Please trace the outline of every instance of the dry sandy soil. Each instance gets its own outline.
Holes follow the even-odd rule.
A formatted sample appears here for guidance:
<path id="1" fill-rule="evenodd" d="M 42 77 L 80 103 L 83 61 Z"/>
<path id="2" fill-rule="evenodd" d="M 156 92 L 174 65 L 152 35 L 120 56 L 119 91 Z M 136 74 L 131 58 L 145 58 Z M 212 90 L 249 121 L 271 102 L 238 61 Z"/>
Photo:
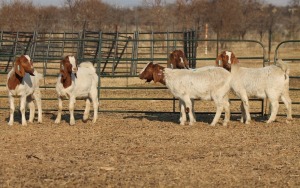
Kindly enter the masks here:
<path id="1" fill-rule="evenodd" d="M 228 126 L 224 127 L 220 124 L 214 127 L 208 126 L 214 117 L 210 115 L 197 114 L 197 122 L 192 126 L 180 126 L 178 122 L 179 113 L 117 113 L 101 112 L 96 124 L 92 125 L 91 120 L 84 124 L 81 120 L 82 112 L 77 110 L 75 126 L 68 126 L 69 113 L 63 113 L 63 122 L 59 125 L 54 124 L 56 111 L 45 111 L 42 124 L 30 124 L 26 127 L 20 126 L 20 114 L 15 111 L 16 121 L 12 127 L 7 126 L 9 114 L 7 98 L 0 98 L 0 108 L 7 108 L 0 111 L 0 187 L 126 187 L 300 187 L 300 105 L 294 105 L 293 110 L 296 115 L 291 123 L 287 124 L 284 116 L 278 116 L 277 121 L 271 124 L 263 123 L 268 117 L 253 116 L 253 120 L 251 125 L 240 124 L 238 115 L 233 114 Z M 127 110 L 172 111 L 172 101 L 139 101 L 129 100 L 114 102 L 103 100 L 100 104 L 100 109 L 113 110 Z M 101 90 L 101 97 L 172 97 L 168 90 L 112 90 Z M 119 79 L 102 79 L 102 86 L 117 86 L 144 87 L 144 83 L 135 77 L 135 81 L 126 78 L 124 85 Z M 212 111 L 210 103 L 200 101 L 201 105 L 196 104 L 196 111 Z M 57 108 L 57 101 L 44 100 L 43 108 L 52 109 Z M 55 97 L 55 90 L 42 90 L 43 98 Z M 292 64 L 291 74 L 299 75 L 299 64 Z M 291 91 L 291 97 L 293 101 L 299 101 L 299 92 Z M 291 87 L 299 88 L 299 80 L 291 79 Z M 57 79 L 47 79 L 43 85 L 54 85 Z M 7 96 L 6 90 L 3 86 L 0 90 L 0 95 Z M 232 111 L 239 111 L 238 105 L 231 105 Z M 280 105 L 280 114 L 285 114 L 284 106 Z M 82 108 L 79 100 L 76 104 L 78 110 Z M 257 105 L 251 105 L 251 110 L 255 112 Z M 6 79 L 5 75 L 1 75 L 1 82 Z M 146 87 L 157 87 L 160 85 L 146 85 Z"/>
<path id="2" fill-rule="evenodd" d="M 42 124 L 30 124 L 26 127 L 20 126 L 20 115 L 16 112 L 17 119 L 13 126 L 7 126 L 8 117 L 8 111 L 2 110 L 0 122 L 0 183 L 1 187 L 300 187 L 300 117 L 295 117 L 292 123 L 286 124 L 284 116 L 279 116 L 276 122 L 268 125 L 263 122 L 266 118 L 254 117 L 251 125 L 240 124 L 238 115 L 233 115 L 229 126 L 225 127 L 220 125 L 213 127 L 209 126 L 213 116 L 197 114 L 197 123 L 192 126 L 179 126 L 177 113 L 143 113 L 137 114 L 129 113 L 99 113 L 99 118 L 96 124 L 92 126 L 91 121 L 85 123 L 81 122 L 82 112 L 77 112 L 76 116 L 77 122 L 75 126 L 69 126 L 67 122 L 69 117 L 67 112 L 63 117 L 63 122 L 59 125 L 53 124 L 56 112 L 48 112 L 43 115 L 44 120 Z"/>

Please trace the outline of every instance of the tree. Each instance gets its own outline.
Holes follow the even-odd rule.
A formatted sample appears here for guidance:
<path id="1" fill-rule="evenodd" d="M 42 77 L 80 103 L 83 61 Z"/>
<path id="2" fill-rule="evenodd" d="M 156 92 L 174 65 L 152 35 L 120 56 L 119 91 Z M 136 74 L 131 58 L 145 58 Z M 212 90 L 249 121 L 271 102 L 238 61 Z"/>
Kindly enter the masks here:
<path id="1" fill-rule="evenodd" d="M 16 31 L 32 31 L 35 27 L 35 23 L 34 21 L 37 13 L 37 9 L 33 6 L 32 2 L 28 1 L 20 0 L 14 0 L 10 3 L 7 3 L 3 1 L 2 0 L 2 5 L 0 13 L 0 20 L 1 30 Z"/>
<path id="2" fill-rule="evenodd" d="M 72 25 L 73 29 L 77 30 L 81 28 L 86 27 L 85 29 L 101 30 L 101 28 L 104 18 L 105 13 L 106 15 L 107 5 L 103 4 L 101 0 L 65 0 L 66 7 L 68 10 L 68 15 L 66 15 Z"/>

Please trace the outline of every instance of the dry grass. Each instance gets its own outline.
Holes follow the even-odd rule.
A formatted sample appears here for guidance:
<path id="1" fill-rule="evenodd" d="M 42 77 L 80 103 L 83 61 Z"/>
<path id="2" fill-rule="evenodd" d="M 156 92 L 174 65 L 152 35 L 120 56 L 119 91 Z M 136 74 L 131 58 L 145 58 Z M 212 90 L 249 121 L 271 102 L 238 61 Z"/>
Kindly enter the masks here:
<path id="1" fill-rule="evenodd" d="M 1 121 L 0 138 L 1 142 L 0 183 L 2 187 L 221 187 L 300 187 L 300 181 L 299 161 L 300 153 L 299 147 L 300 133 L 299 126 L 300 120 L 299 116 L 290 124 L 285 124 L 285 118 L 279 117 L 277 122 L 267 125 L 262 122 L 265 118 L 255 117 L 251 126 L 246 126 L 239 123 L 237 116 L 233 116 L 228 127 L 219 126 L 211 127 L 207 124 L 212 120 L 212 116 L 197 114 L 197 123 L 192 126 L 178 126 L 178 114 L 157 114 L 100 113 L 97 123 L 93 126 L 91 122 L 83 123 L 79 120 L 82 116 L 79 112 L 76 116 L 77 122 L 75 126 L 68 126 L 68 115 L 64 115 L 62 125 L 53 124 L 56 113 L 44 113 L 44 123 L 22 127 L 17 123 L 11 127 L 6 126 L 8 114 L 0 110 Z"/>
<path id="2" fill-rule="evenodd" d="M 220 126 L 210 127 L 213 116 L 209 115 L 197 114 L 197 123 L 192 126 L 178 126 L 179 113 L 99 113 L 99 118 L 96 124 L 92 126 L 91 121 L 83 124 L 81 111 L 76 112 L 76 126 L 68 126 L 69 112 L 64 112 L 62 123 L 58 125 L 54 124 L 56 111 L 45 111 L 42 124 L 31 124 L 26 127 L 20 126 L 20 114 L 15 112 L 16 120 L 15 125 L 11 127 L 7 126 L 9 115 L 8 109 L 0 110 L 0 141 L 0 183 L 1 187 L 300 187 L 300 147 L 300 110 L 299 105 L 293 105 L 293 110 L 296 115 L 290 124 L 285 123 L 285 116 L 278 116 L 277 121 L 269 125 L 263 122 L 268 118 L 254 115 L 252 124 L 245 126 L 239 122 L 239 115 L 233 114 L 228 127 Z M 140 110 L 169 112 L 173 110 L 173 101 L 157 100 L 101 100 L 99 110 Z M 173 98 L 167 89 L 131 89 L 101 89 L 100 98 L 144 98 Z M 161 87 L 161 84 L 146 84 L 138 78 L 113 78 L 101 77 L 101 87 Z M 197 101 L 195 107 L 198 112 L 214 111 L 213 103 L 209 101 Z M 55 89 L 42 89 L 43 98 L 56 98 Z M 300 75 L 299 62 L 290 62 L 292 76 Z M 44 109 L 57 109 L 57 101 L 43 100 Z M 41 86 L 54 86 L 56 77 L 46 77 Z M 251 112 L 260 112 L 260 102 L 251 102 Z M 234 113 L 239 111 L 239 102 L 231 102 L 231 109 Z M 291 91 L 291 97 L 293 101 L 299 101 L 299 91 Z M 0 108 L 8 107 L 7 98 L 0 98 Z M 299 80 L 291 79 L 291 87 L 300 87 Z M 250 66 L 260 67 L 262 62 L 247 64 L 244 60 L 240 63 Z M 75 109 L 83 109 L 83 101 L 78 101 Z M 6 96 L 6 88 L 0 87 L 0 95 Z M 0 75 L 1 85 L 6 79 L 6 75 Z M 285 114 L 284 106 L 280 105 L 280 114 Z M 202 66 L 213 63 L 212 61 L 203 62 Z M 177 100 L 174 107 L 178 111 Z"/>

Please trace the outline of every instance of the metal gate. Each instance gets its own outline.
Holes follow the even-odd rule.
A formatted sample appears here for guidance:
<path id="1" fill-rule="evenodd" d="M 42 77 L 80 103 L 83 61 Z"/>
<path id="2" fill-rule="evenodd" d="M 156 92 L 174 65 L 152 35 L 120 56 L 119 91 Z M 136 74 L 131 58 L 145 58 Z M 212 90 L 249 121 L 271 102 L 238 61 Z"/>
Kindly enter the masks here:
<path id="1" fill-rule="evenodd" d="M 300 113 L 298 110 L 300 107 L 300 97 L 300 40 L 286 40 L 288 41 L 283 41 L 278 44 L 275 50 L 274 61 L 275 65 L 278 59 L 282 59 L 283 61 L 287 61 L 289 65 L 291 70 L 290 73 L 290 91 L 292 100 L 293 110 L 293 115 L 300 115 Z M 284 55 L 280 55 L 280 50 L 286 49 L 287 47 L 289 52 L 291 53 Z M 292 48 L 289 48 L 289 44 L 293 44 Z M 280 104 L 284 104 L 281 101 Z"/>
<path id="2" fill-rule="evenodd" d="M 99 87 L 99 100 L 100 102 L 99 111 L 104 112 L 125 112 L 160 113 L 179 112 L 177 101 L 169 92 L 166 87 L 158 84 L 151 84 L 146 86 L 142 84 L 137 76 L 139 72 L 148 62 L 152 61 L 166 66 L 167 59 L 170 52 L 175 49 L 183 49 L 186 41 L 183 33 L 179 32 L 172 33 L 168 32 L 153 33 L 135 33 L 117 34 L 127 36 L 124 38 L 116 38 L 114 34 L 112 38 L 104 38 L 102 33 L 97 33 L 98 37 L 92 37 L 78 38 L 79 34 L 74 34 L 74 38 L 60 37 L 59 33 L 53 37 L 40 39 L 36 38 L 34 42 L 35 48 L 31 55 L 35 57 L 34 62 L 38 64 L 37 69 L 44 74 L 43 84 L 41 85 L 43 97 L 43 111 L 55 111 L 57 107 L 56 97 L 54 88 L 61 57 L 49 55 L 52 53 L 66 54 L 77 54 L 79 62 L 87 60 L 95 62 L 95 66 L 100 77 Z M 196 68 L 208 65 L 213 65 L 217 54 L 224 49 L 219 49 L 217 44 L 220 42 L 227 43 L 232 46 L 231 50 L 236 51 L 240 50 L 242 46 L 249 47 L 248 51 L 255 48 L 255 51 L 246 56 L 241 56 L 237 55 L 240 61 L 245 61 L 256 62 L 259 67 L 264 66 L 267 61 L 264 45 L 261 42 L 253 40 L 227 40 L 207 39 L 203 40 L 194 38 L 192 39 L 197 45 L 197 51 L 196 56 L 189 58 L 198 64 Z M 116 48 L 114 53 L 118 55 L 122 52 L 122 56 L 104 57 L 102 54 L 105 45 L 126 42 L 126 48 L 120 51 Z M 1 100 L 6 100 L 0 103 L 0 109 L 8 109 L 7 95 L 5 89 L 6 72 L 1 72 L 0 95 Z M 262 100 L 258 99 L 251 99 L 251 101 L 261 103 L 256 111 L 250 112 L 253 114 L 264 114 L 265 109 Z M 37 56 L 42 50 L 38 48 L 44 44 L 56 44 L 48 48 L 44 48 L 43 54 L 49 54 L 46 56 Z M 102 72 L 105 62 L 111 62 L 110 71 Z M 207 110 L 200 103 L 201 110 L 196 113 L 214 113 L 216 112 Z M 85 109 L 76 103 L 77 111 Z M 146 108 L 139 108 L 140 104 L 146 104 Z M 206 53 L 208 44 L 208 54 L 204 54 L 204 42 Z M 235 109 L 232 113 L 240 113 L 239 109 Z M 231 101 L 240 101 L 236 97 Z M 125 82 L 121 85 L 117 82 Z M 133 39 L 128 41 L 129 36 Z M 67 104 L 64 109 L 67 110 Z M 116 67 L 116 60 L 118 66 Z"/>

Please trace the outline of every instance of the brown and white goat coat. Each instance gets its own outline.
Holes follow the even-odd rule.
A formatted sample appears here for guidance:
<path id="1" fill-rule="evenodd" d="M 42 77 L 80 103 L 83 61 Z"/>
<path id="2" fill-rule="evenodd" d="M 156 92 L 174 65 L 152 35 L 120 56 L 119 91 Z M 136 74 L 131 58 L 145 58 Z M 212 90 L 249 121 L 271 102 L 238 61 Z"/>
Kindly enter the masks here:
<path id="1" fill-rule="evenodd" d="M 193 70 L 183 69 L 182 70 L 176 69 L 165 68 L 157 64 L 153 64 L 151 61 L 140 73 L 139 78 L 147 80 L 147 82 L 154 80 L 154 82 L 159 82 L 166 85 L 173 95 L 178 98 L 181 102 L 181 111 L 180 124 L 184 125 L 186 121 L 186 110 L 188 111 L 190 120 L 190 125 L 197 121 L 194 116 L 194 111 L 191 99 L 195 99 L 199 98 L 203 100 L 213 100 L 217 107 L 217 111 L 211 125 L 216 125 L 224 108 L 225 108 L 225 117 L 223 125 L 227 125 L 229 121 L 230 115 L 229 103 L 228 98 L 228 92 L 230 88 L 229 84 L 230 80 L 230 73 L 222 68 L 216 67 L 206 67 Z"/>
<path id="2" fill-rule="evenodd" d="M 90 103 L 92 100 L 93 104 L 94 112 L 93 123 L 95 123 L 97 119 L 98 109 L 98 76 L 94 67 L 91 62 L 82 62 L 78 68 L 77 67 L 76 61 L 74 56 L 66 56 L 62 61 L 61 67 L 56 86 L 56 90 L 58 95 L 58 103 L 59 101 L 58 114 L 55 123 L 60 123 L 61 119 L 62 107 L 62 98 L 66 98 L 69 99 L 70 122 L 70 126 L 75 124 L 74 111 L 74 106 L 77 98 L 86 99 L 86 107 L 84 113 L 83 120 L 86 121 L 89 117 L 90 107 Z"/>
<path id="3" fill-rule="evenodd" d="M 41 95 L 39 87 L 39 81 L 43 76 L 37 72 L 34 68 L 30 58 L 28 55 L 23 55 L 18 57 L 12 69 L 7 76 L 7 83 L 8 97 L 10 105 L 10 119 L 8 125 L 13 125 L 14 121 L 14 112 L 15 108 L 14 103 L 14 97 L 20 97 L 20 109 L 22 117 L 22 125 L 27 125 L 25 115 L 25 111 L 27 102 L 30 108 L 30 113 L 29 122 L 33 122 L 34 118 L 35 109 L 35 105 L 33 100 L 35 100 L 38 110 L 38 122 L 42 124 L 42 114 L 41 99 Z"/>

